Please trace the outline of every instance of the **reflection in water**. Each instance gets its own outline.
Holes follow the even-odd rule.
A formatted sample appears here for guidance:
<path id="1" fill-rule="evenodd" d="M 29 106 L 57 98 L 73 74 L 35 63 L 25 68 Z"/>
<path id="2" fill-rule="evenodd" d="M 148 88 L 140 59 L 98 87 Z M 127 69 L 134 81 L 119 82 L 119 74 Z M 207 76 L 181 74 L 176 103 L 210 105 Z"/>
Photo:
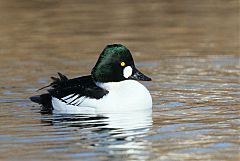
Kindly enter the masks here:
<path id="1" fill-rule="evenodd" d="M 79 132 L 86 130 L 90 132 L 85 137 L 89 140 L 94 140 L 95 142 L 91 143 L 93 148 L 108 153 L 116 153 L 113 151 L 118 151 L 124 155 L 129 155 L 134 158 L 143 159 L 148 157 L 145 154 L 151 144 L 146 141 L 138 141 L 143 137 L 147 136 L 147 134 L 150 130 L 152 126 L 152 110 L 146 110 L 142 111 L 136 111 L 133 113 L 111 113 L 99 115 L 84 115 L 62 114 L 55 114 L 50 118 L 44 118 L 43 114 L 42 123 L 47 124 L 55 127 L 68 128 L 75 128 L 76 131 L 80 130 Z M 73 156 L 77 157 L 79 155 L 75 153 Z M 81 143 L 82 139 L 76 142 Z"/>
<path id="2" fill-rule="evenodd" d="M 139 110 L 141 111 L 136 111 L 129 113 L 106 113 L 99 115 L 88 114 L 84 115 L 76 114 L 53 114 L 52 118 L 51 120 L 47 119 L 46 121 L 43 117 L 43 123 L 49 123 L 50 125 L 57 126 L 76 127 L 85 128 L 96 127 L 106 129 L 112 129 L 124 131 L 129 131 L 142 128 L 151 127 L 152 123 L 152 111 L 150 110 Z"/>

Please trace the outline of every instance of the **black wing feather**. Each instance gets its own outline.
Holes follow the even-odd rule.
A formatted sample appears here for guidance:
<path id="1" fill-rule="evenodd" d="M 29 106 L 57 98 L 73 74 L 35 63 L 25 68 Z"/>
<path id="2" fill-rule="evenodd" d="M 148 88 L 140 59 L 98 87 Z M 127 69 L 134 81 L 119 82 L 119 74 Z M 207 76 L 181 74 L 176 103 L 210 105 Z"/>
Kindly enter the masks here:
<path id="1" fill-rule="evenodd" d="M 50 85 L 52 88 L 47 91 L 53 96 L 60 99 L 71 94 L 73 94 L 81 96 L 85 96 L 91 98 L 99 99 L 101 98 L 108 93 L 108 91 L 96 85 L 91 76 L 91 75 L 80 77 L 72 79 L 68 79 L 67 77 L 60 73 L 57 74 L 59 74 L 59 78 L 52 77 L 53 81 Z"/>
<path id="2" fill-rule="evenodd" d="M 65 102 L 67 102 L 61 98 L 74 94 L 71 98 L 74 96 L 78 95 L 78 99 L 82 96 L 88 97 L 91 98 L 99 99 L 106 95 L 108 91 L 96 85 L 91 76 L 91 75 L 76 78 L 70 79 L 69 79 L 64 75 L 60 73 L 58 73 L 59 77 L 50 77 L 53 81 L 51 84 L 40 89 L 39 90 L 49 87 L 51 87 L 52 88 L 48 89 L 48 93 L 43 94 L 38 96 L 34 96 L 30 98 L 32 101 L 43 105 L 43 109 L 46 111 L 47 110 L 52 110 L 51 100 L 51 96 L 55 97 Z M 69 103 L 76 101 L 74 100 Z"/>
<path id="3" fill-rule="evenodd" d="M 51 79 L 54 81 L 52 83 L 37 90 L 39 91 L 48 87 L 56 88 L 59 87 L 63 86 L 69 79 L 64 75 L 58 72 L 59 78 L 55 77 L 51 77 Z"/>

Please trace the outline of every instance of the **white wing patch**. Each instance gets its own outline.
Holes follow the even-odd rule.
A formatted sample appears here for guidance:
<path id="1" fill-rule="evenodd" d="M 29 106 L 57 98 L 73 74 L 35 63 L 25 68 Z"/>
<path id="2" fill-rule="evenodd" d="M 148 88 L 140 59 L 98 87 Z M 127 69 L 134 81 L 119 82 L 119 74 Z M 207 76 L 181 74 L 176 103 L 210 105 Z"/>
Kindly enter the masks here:
<path id="1" fill-rule="evenodd" d="M 68 104 L 71 105 L 78 106 L 87 98 L 85 96 L 81 96 L 78 94 L 73 94 L 66 96 L 60 99 L 62 100 Z"/>
<path id="2" fill-rule="evenodd" d="M 71 95 L 66 96 L 61 99 L 65 100 L 73 96 L 75 94 L 71 94 Z"/>

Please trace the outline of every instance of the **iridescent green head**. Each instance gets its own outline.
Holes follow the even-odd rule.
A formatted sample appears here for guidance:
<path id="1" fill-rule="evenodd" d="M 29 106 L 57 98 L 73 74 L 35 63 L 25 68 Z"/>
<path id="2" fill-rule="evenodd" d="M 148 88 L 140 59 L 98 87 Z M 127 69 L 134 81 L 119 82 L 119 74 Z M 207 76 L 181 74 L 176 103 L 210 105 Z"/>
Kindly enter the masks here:
<path id="1" fill-rule="evenodd" d="M 137 70 L 135 66 L 134 61 L 130 52 L 126 47 L 120 44 L 113 44 L 111 45 L 107 45 L 102 52 L 98 60 L 91 73 L 94 80 L 98 82 L 118 82 L 130 79 L 146 81 L 150 81 L 151 79 L 143 74 Z"/>

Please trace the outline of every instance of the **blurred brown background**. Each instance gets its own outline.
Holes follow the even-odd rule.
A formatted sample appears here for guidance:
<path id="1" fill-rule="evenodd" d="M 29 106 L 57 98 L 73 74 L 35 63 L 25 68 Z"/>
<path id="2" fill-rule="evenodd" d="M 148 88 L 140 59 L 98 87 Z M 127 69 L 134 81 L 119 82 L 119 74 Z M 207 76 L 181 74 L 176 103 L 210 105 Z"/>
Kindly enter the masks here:
<path id="1" fill-rule="evenodd" d="M 64 56 L 70 59 L 81 59 L 83 55 L 95 55 L 99 53 L 106 44 L 119 42 L 124 44 L 134 51 L 144 53 L 141 57 L 154 58 L 160 55 L 169 54 L 181 55 L 204 54 L 239 54 L 239 39 L 240 35 L 239 30 L 239 19 L 240 15 L 239 6 L 239 0 L 200 0 L 196 1 L 190 0 L 176 0 L 146 1 L 142 0 L 136 1 L 126 0 L 120 1 L 102 0 L 104 1 L 90 0 L 69 0 L 65 1 L 55 0 L 2 0 L 0 3 L 0 51 L 1 57 L 9 57 L 14 60 L 17 56 L 35 60 L 39 56 L 57 57 Z"/>
<path id="2" fill-rule="evenodd" d="M 65 1 L 55 0 L 1 0 L 0 5 L 0 65 L 3 85 L 9 83 L 9 77 L 15 77 L 21 75 L 20 79 L 30 79 L 34 84 L 37 71 L 39 77 L 48 77 L 59 70 L 64 73 L 81 74 L 89 73 L 99 54 L 107 44 L 116 43 L 121 43 L 127 46 L 131 50 L 136 61 L 149 61 L 153 60 L 157 61 L 161 59 L 165 56 L 185 56 L 218 55 L 228 54 L 239 55 L 240 46 L 240 21 L 239 17 L 240 11 L 239 0 L 200 0 L 196 1 L 190 0 L 176 0 L 146 1 L 142 0 L 136 1 L 127 0 L 119 1 L 106 0 L 102 1 L 92 0 L 69 0 Z"/>

